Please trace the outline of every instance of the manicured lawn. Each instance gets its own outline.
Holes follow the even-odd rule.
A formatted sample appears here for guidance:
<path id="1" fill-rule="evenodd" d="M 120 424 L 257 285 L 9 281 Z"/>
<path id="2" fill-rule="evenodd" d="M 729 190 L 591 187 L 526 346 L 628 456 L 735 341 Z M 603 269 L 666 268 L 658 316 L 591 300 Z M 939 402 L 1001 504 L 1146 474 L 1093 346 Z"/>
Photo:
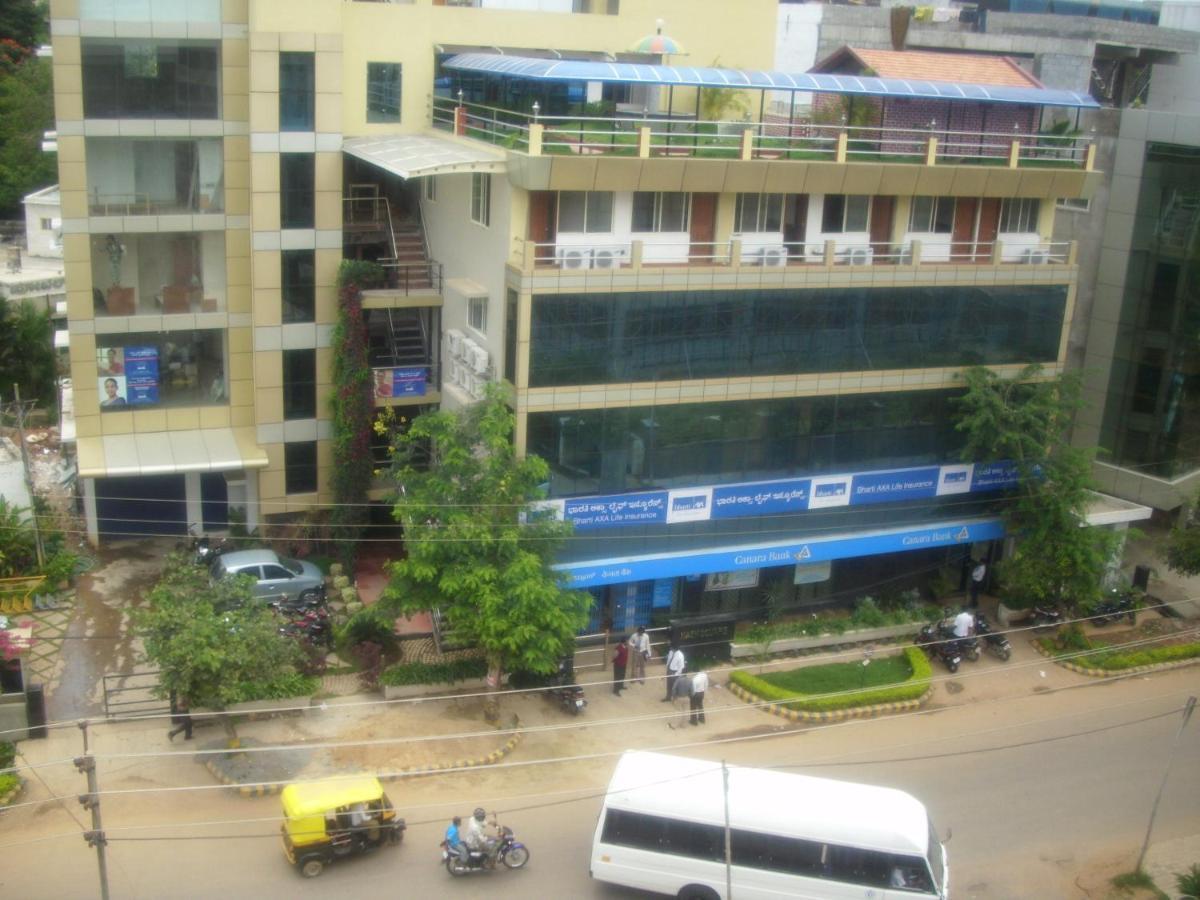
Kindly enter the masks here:
<path id="1" fill-rule="evenodd" d="M 799 668 L 791 670 L 765 673 L 759 676 L 762 680 L 784 690 L 805 694 L 826 694 L 900 684 L 913 676 L 912 668 L 904 655 L 873 659 L 866 667 L 860 662 L 830 664 Z"/>

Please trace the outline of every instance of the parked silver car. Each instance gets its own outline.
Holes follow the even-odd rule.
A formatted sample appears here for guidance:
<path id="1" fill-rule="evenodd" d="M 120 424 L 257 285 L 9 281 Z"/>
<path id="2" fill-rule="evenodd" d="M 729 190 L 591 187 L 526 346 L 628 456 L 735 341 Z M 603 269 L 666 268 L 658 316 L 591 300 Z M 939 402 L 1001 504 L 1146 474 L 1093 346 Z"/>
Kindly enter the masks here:
<path id="1" fill-rule="evenodd" d="M 289 605 L 318 602 L 325 597 L 324 576 L 320 569 L 311 563 L 281 557 L 270 549 L 256 549 L 224 553 L 213 562 L 210 572 L 214 580 L 236 575 L 248 575 L 255 580 L 253 595 L 275 605 Z"/>

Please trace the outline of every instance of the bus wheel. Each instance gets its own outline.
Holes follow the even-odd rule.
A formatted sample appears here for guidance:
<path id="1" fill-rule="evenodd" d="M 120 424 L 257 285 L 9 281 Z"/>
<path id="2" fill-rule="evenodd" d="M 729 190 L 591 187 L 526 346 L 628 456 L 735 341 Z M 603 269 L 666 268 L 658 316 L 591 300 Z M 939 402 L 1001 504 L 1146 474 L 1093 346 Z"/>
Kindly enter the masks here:
<path id="1" fill-rule="evenodd" d="M 709 887 L 701 885 L 689 885 L 682 888 L 677 895 L 678 900 L 720 900 L 719 895 Z"/>

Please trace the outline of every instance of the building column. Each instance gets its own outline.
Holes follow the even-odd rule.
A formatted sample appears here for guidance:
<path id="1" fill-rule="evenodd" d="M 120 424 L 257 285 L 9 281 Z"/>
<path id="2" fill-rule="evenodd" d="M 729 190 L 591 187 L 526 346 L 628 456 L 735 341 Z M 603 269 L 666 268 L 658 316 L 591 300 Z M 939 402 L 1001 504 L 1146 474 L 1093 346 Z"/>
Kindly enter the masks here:
<path id="1" fill-rule="evenodd" d="M 245 526 L 248 534 L 254 532 L 259 526 L 258 470 L 248 469 L 244 471 L 246 490 L 245 517 Z"/>
<path id="2" fill-rule="evenodd" d="M 85 518 L 87 539 L 94 548 L 99 545 L 98 521 L 95 490 L 95 478 L 83 478 L 82 482 L 84 514 Z"/>
<path id="3" fill-rule="evenodd" d="M 199 472 L 184 472 L 185 486 L 186 518 L 189 529 L 194 523 L 203 533 L 203 516 L 201 482 L 201 476 Z"/>

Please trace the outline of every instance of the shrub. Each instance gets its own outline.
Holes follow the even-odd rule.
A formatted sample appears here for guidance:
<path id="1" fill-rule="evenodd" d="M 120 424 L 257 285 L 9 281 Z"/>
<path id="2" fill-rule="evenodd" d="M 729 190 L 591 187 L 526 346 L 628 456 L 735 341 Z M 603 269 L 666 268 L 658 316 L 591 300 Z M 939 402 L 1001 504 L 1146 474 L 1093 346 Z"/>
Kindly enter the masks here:
<path id="1" fill-rule="evenodd" d="M 902 702 L 917 699 L 923 695 L 928 688 L 932 677 L 932 669 L 926 655 L 917 647 L 906 647 L 904 653 L 913 675 L 903 684 L 828 697 L 808 696 L 773 685 L 762 679 L 743 670 L 737 670 L 731 673 L 731 681 L 764 700 L 777 702 L 789 709 L 809 711 L 823 711 L 894 702 Z"/>
<path id="2" fill-rule="evenodd" d="M 370 608 L 354 614 L 347 622 L 343 629 L 343 640 L 352 648 L 358 644 L 370 642 L 378 645 L 385 655 L 394 651 L 398 643 L 392 622 L 384 619 Z"/>
<path id="3" fill-rule="evenodd" d="M 861 598 L 856 604 L 851 619 L 855 624 L 865 628 L 882 627 L 885 623 L 887 618 L 882 610 L 873 598 L 868 596 Z"/>
<path id="4" fill-rule="evenodd" d="M 0 769 L 7 769 L 13 767 L 15 760 L 15 744 L 8 742 L 0 741 Z"/>
<path id="5" fill-rule="evenodd" d="M 423 684 L 449 683 L 468 679 L 485 677 L 488 669 L 486 660 L 480 657 L 437 663 L 427 663 L 417 662 L 396 664 L 385 670 L 379 680 L 382 685 L 399 686 Z"/>
<path id="6" fill-rule="evenodd" d="M 235 699 L 230 702 L 247 702 L 267 700 L 276 700 L 315 694 L 321 685 L 318 677 L 292 672 L 266 681 L 248 682 L 238 685 L 234 692 Z"/>
<path id="7" fill-rule="evenodd" d="M 1056 649 L 1066 652 L 1081 651 L 1092 649 L 1092 644 L 1083 632 L 1082 628 L 1077 622 L 1061 629 L 1054 639 Z"/>
<path id="8" fill-rule="evenodd" d="M 18 785 L 20 784 L 20 778 L 14 774 L 5 774 L 0 776 L 0 796 L 5 796 Z"/>
<path id="9" fill-rule="evenodd" d="M 1175 878 L 1177 888 L 1182 895 L 1193 897 L 1200 897 L 1200 864 L 1193 864 L 1187 872 L 1176 874 Z"/>
<path id="10" fill-rule="evenodd" d="M 354 645 L 354 654 L 359 665 L 359 678 L 364 689 L 372 691 L 378 689 L 383 668 L 383 649 L 378 643 L 371 641 L 365 641 Z"/>
<path id="11" fill-rule="evenodd" d="M 1074 662 L 1087 667 L 1109 671 L 1117 671 L 1130 668 L 1200 658 L 1200 643 L 1194 643 L 1144 648 L 1126 651 L 1109 649 L 1104 645 L 1094 644 L 1084 636 L 1082 646 L 1061 647 L 1059 638 L 1045 638 L 1038 641 L 1043 650 L 1055 657 L 1070 656 Z"/>
<path id="12" fill-rule="evenodd" d="M 842 635 L 848 630 L 896 625 L 921 623 L 942 615 L 941 608 L 917 604 L 903 606 L 887 611 L 882 611 L 871 598 L 863 598 L 849 618 L 832 618 L 811 614 L 809 618 L 776 623 L 759 623 L 746 630 L 740 640 L 745 642 L 765 645 L 772 641 L 803 637 L 815 637 L 823 634 Z"/>

